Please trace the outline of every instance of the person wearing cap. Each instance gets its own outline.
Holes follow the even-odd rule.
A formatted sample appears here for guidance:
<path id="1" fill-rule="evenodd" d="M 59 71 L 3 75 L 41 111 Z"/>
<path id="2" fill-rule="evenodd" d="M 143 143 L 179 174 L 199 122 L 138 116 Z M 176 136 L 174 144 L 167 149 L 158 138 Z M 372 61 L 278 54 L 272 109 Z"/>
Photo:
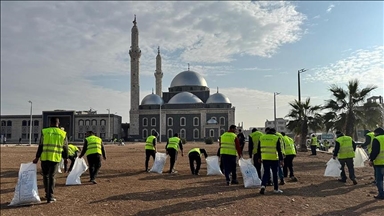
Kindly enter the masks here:
<path id="1" fill-rule="evenodd" d="M 344 135 L 342 132 L 338 131 L 336 133 L 336 140 L 335 147 L 333 155 L 333 159 L 334 159 L 338 158 L 341 165 L 341 179 L 338 179 L 338 181 L 345 183 L 347 178 L 346 176 L 344 168 L 346 164 L 348 169 L 349 175 L 349 177 L 352 181 L 355 186 L 357 183 L 354 170 L 354 164 L 353 159 L 355 156 L 356 145 L 352 138 L 352 137 Z"/>
<path id="2" fill-rule="evenodd" d="M 157 151 L 156 148 L 158 134 L 157 132 L 153 130 L 152 133 L 152 135 L 148 136 L 146 140 L 145 149 L 146 158 L 145 161 L 145 172 L 149 172 L 148 165 L 151 156 L 155 161 L 155 156 Z"/>
<path id="3" fill-rule="evenodd" d="M 367 148 L 367 151 L 369 155 L 371 154 L 372 150 L 372 144 L 373 140 L 375 137 L 374 132 L 371 132 L 370 130 L 366 130 L 364 131 L 365 137 L 365 142 L 359 147 L 363 148 Z M 376 176 L 376 169 L 374 169 L 374 179 Z M 375 180 L 371 183 L 376 184 L 376 180 Z"/>
<path id="4" fill-rule="evenodd" d="M 384 199 L 383 179 L 384 177 L 384 129 L 382 128 L 378 128 L 374 130 L 374 132 L 375 137 L 373 138 L 372 145 L 372 149 L 369 160 L 369 165 L 374 167 L 375 171 L 375 175 L 376 185 L 378 189 L 378 195 L 374 196 L 374 198 L 379 199 Z"/>
<path id="5" fill-rule="evenodd" d="M 199 175 L 199 171 L 201 166 L 201 154 L 204 154 L 204 157 L 207 158 L 208 156 L 206 150 L 202 148 L 192 148 L 188 153 L 189 160 L 190 166 L 191 171 L 192 175 Z M 195 161 L 196 163 L 196 168 L 195 165 Z"/>

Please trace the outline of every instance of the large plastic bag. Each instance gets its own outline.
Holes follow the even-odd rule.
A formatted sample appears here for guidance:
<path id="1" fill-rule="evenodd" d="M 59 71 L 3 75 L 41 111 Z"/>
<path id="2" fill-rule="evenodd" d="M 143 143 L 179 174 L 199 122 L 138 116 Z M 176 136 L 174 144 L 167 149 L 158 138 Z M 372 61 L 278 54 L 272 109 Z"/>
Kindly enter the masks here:
<path id="1" fill-rule="evenodd" d="M 79 185 L 81 184 L 81 180 L 80 178 L 83 173 L 88 169 L 88 167 L 84 159 L 85 158 L 76 158 L 74 165 L 71 172 L 70 173 L 67 177 L 66 181 L 66 185 Z"/>
<path id="2" fill-rule="evenodd" d="M 209 156 L 206 158 L 207 168 L 207 175 L 223 175 L 222 170 L 221 172 L 219 161 L 219 157 L 217 156 Z"/>
<path id="3" fill-rule="evenodd" d="M 150 172 L 160 173 L 160 174 L 162 173 L 166 162 L 167 156 L 167 154 L 166 153 L 162 153 L 156 152 L 155 156 L 155 160 L 153 165 L 151 169 L 150 168 Z"/>
<path id="4" fill-rule="evenodd" d="M 61 161 L 59 163 L 57 172 L 60 173 L 62 173 L 61 169 L 64 169 L 64 161 L 62 158 Z"/>
<path id="5" fill-rule="evenodd" d="M 359 148 L 356 148 L 355 153 L 355 158 L 353 159 L 354 161 L 354 167 L 357 168 L 365 167 L 365 166 L 364 162 L 369 159 L 368 155 L 366 153 L 363 149 Z"/>
<path id="6" fill-rule="evenodd" d="M 261 186 L 261 181 L 257 173 L 257 171 L 255 167 L 252 163 L 252 159 L 246 159 L 240 158 L 238 162 L 240 167 L 241 172 L 243 177 L 244 185 L 245 188 L 250 188 L 257 187 Z"/>
<path id="7" fill-rule="evenodd" d="M 31 162 L 29 163 L 23 163 L 21 164 L 18 176 L 18 181 L 15 190 L 14 196 L 9 206 L 27 205 L 40 203 L 41 202 L 40 198 L 38 194 L 37 179 L 37 169 L 36 164 L 35 164 Z"/>
<path id="8" fill-rule="evenodd" d="M 341 165 L 338 159 L 335 159 L 331 158 L 326 164 L 327 166 L 325 170 L 324 176 L 331 177 L 339 177 L 341 173 Z"/>

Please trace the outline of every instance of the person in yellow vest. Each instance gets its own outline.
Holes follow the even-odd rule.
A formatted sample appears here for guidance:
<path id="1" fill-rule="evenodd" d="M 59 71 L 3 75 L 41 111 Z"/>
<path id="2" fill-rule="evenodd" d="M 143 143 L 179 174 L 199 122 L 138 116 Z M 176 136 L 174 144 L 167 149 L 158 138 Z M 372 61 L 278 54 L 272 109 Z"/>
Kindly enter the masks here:
<path id="1" fill-rule="evenodd" d="M 236 168 L 237 164 L 236 163 L 237 156 L 238 154 L 240 158 L 242 157 L 242 153 L 240 143 L 238 138 L 235 132 L 236 132 L 236 125 L 231 125 L 228 131 L 221 135 L 219 144 L 220 146 L 220 153 L 221 159 L 223 163 L 225 176 L 227 185 L 234 184 L 239 184 L 238 180 L 237 179 Z M 232 182 L 230 179 L 230 174 L 232 174 Z"/>
<path id="2" fill-rule="evenodd" d="M 284 166 L 283 155 L 281 149 L 280 138 L 275 134 L 276 130 L 272 127 L 265 135 L 261 136 L 259 143 L 258 150 L 259 157 L 261 158 L 259 162 L 263 163 L 264 172 L 261 185 L 260 194 L 264 194 L 268 182 L 270 178 L 270 168 L 272 171 L 273 179 L 274 193 L 280 194 L 284 192 L 279 189 L 278 182 L 278 166 Z"/>
<path id="3" fill-rule="evenodd" d="M 45 191 L 45 198 L 47 199 L 47 203 L 55 202 L 57 200 L 53 197 L 55 185 L 55 175 L 58 169 L 58 165 L 62 158 L 64 159 L 64 164 L 67 164 L 68 152 L 68 148 L 66 132 L 60 129 L 59 126 L 60 123 L 58 118 L 50 118 L 50 127 L 42 129 L 40 140 L 40 144 L 39 144 L 35 159 L 32 162 L 36 164 L 40 158 L 43 176 L 43 180 Z"/>
<path id="4" fill-rule="evenodd" d="M 99 171 L 101 167 L 101 154 L 103 157 L 105 161 L 106 159 L 106 155 L 104 146 L 102 142 L 102 139 L 96 136 L 95 135 L 93 131 L 88 131 L 86 134 L 86 139 L 85 137 L 83 148 L 79 158 L 83 158 L 84 154 L 88 157 L 87 158 L 89 168 L 90 180 L 93 184 L 98 184 L 95 180 Z"/>
<path id="5" fill-rule="evenodd" d="M 75 161 L 78 155 L 78 153 L 80 150 L 78 147 L 72 144 L 68 144 L 68 157 L 71 161 L 71 166 L 70 164 L 68 171 L 67 169 L 67 165 L 65 164 L 64 168 L 64 172 L 71 172 Z"/>
<path id="6" fill-rule="evenodd" d="M 279 132 L 274 133 L 280 138 L 281 152 L 282 150 L 283 158 L 287 157 L 285 155 L 285 140 L 283 136 L 280 132 Z M 283 166 L 279 164 L 278 169 L 278 173 L 280 181 L 279 185 L 283 185 L 285 184 L 284 177 Z"/>
<path id="7" fill-rule="evenodd" d="M 324 146 L 324 150 L 327 151 L 328 151 L 330 145 L 328 140 L 324 140 L 323 144 Z"/>
<path id="8" fill-rule="evenodd" d="M 166 148 L 166 152 L 170 157 L 170 168 L 169 173 L 177 173 L 177 172 L 174 168 L 175 163 L 177 159 L 178 151 L 179 147 L 180 148 L 182 156 L 184 156 L 183 151 L 183 147 L 181 139 L 179 137 L 178 133 L 175 133 L 173 137 L 169 138 L 165 147 Z"/>
<path id="9" fill-rule="evenodd" d="M 344 135 L 342 132 L 338 131 L 336 133 L 336 140 L 335 147 L 333 155 L 333 159 L 339 158 L 338 159 L 341 165 L 341 179 L 338 179 L 338 181 L 345 183 L 347 178 L 346 176 L 344 168 L 346 164 L 348 169 L 349 174 L 349 178 L 352 180 L 354 185 L 358 184 L 357 183 L 354 171 L 354 164 L 353 159 L 355 156 L 356 145 L 352 138 L 349 136 Z"/>
<path id="10" fill-rule="evenodd" d="M 151 155 L 154 161 L 155 160 L 155 156 L 157 151 L 156 148 L 158 134 L 156 131 L 152 131 L 152 135 L 147 137 L 145 147 L 146 158 L 145 161 L 145 171 L 148 172 L 149 172 L 148 165 Z"/>
<path id="11" fill-rule="evenodd" d="M 249 136 L 249 147 L 248 145 L 249 157 L 252 158 L 253 158 L 254 165 L 257 171 L 259 178 L 261 178 L 261 163 L 259 163 L 259 159 L 261 159 L 257 157 L 257 153 L 259 142 L 260 137 L 264 134 L 260 131 L 258 131 L 255 127 L 254 129 L 253 127 L 252 132 Z"/>
<path id="12" fill-rule="evenodd" d="M 316 149 L 317 149 L 318 144 L 318 140 L 315 134 L 312 134 L 311 139 L 310 145 L 312 154 L 310 155 L 317 155 Z"/>
<path id="13" fill-rule="evenodd" d="M 374 130 L 374 132 L 375 136 L 372 142 L 372 146 L 369 161 L 369 165 L 374 167 L 375 171 L 376 187 L 377 185 L 378 191 L 378 195 L 374 196 L 374 198 L 379 199 L 384 199 L 384 191 L 383 187 L 384 175 L 384 129 L 382 128 L 378 128 Z"/>
<path id="14" fill-rule="evenodd" d="M 364 131 L 365 135 L 365 142 L 360 146 L 363 148 L 367 148 L 368 155 L 370 155 L 372 150 L 372 144 L 373 140 L 375 137 L 374 132 L 368 131 L 370 130 L 366 130 Z M 376 169 L 374 169 L 374 179 L 376 176 Z M 376 184 L 376 180 L 375 180 L 371 183 Z"/>
<path id="15" fill-rule="evenodd" d="M 208 156 L 205 149 L 201 148 L 192 148 L 188 153 L 189 160 L 190 166 L 191 171 L 192 175 L 199 175 L 199 171 L 201 166 L 201 154 L 204 154 L 204 157 L 207 158 Z M 195 161 L 196 163 L 196 168 L 194 165 Z"/>
<path id="16" fill-rule="evenodd" d="M 289 175 L 290 181 L 295 182 L 297 181 L 297 179 L 294 175 L 293 165 L 293 161 L 296 156 L 296 147 L 293 139 L 288 136 L 283 132 L 281 133 L 282 135 L 284 140 L 285 146 L 285 153 L 283 170 L 284 176 L 286 179 L 288 176 L 288 168 L 290 173 Z"/>

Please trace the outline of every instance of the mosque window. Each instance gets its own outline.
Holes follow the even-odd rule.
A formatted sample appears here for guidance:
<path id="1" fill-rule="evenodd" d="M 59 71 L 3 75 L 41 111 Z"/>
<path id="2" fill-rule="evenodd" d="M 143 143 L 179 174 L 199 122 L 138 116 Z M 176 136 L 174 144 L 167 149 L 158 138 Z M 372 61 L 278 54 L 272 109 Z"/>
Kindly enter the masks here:
<path id="1" fill-rule="evenodd" d="M 106 125 L 106 120 L 105 119 L 101 119 L 100 121 L 100 125 Z"/>
<path id="2" fill-rule="evenodd" d="M 156 126 L 156 118 L 154 117 L 152 118 L 151 119 L 151 126 Z"/>
<path id="3" fill-rule="evenodd" d="M 93 119 L 92 121 L 92 125 L 97 125 L 97 120 Z"/>
<path id="4" fill-rule="evenodd" d="M 173 118 L 171 117 L 169 117 L 167 122 L 168 124 L 168 126 L 173 126 Z"/>
<path id="5" fill-rule="evenodd" d="M 173 136 L 173 130 L 172 129 L 168 129 L 168 138 L 174 137 Z"/>
<path id="6" fill-rule="evenodd" d="M 186 125 L 186 121 L 185 117 L 181 117 L 180 120 L 180 126 L 185 126 Z"/>
<path id="7" fill-rule="evenodd" d="M 143 126 L 148 126 L 148 119 L 147 118 L 143 118 L 142 121 Z"/>
<path id="8" fill-rule="evenodd" d="M 39 121 L 37 120 L 34 121 L 34 126 L 39 126 Z"/>
<path id="9" fill-rule="evenodd" d="M 6 121 L 1 121 L 1 126 L 6 126 Z"/>
<path id="10" fill-rule="evenodd" d="M 12 126 L 12 121 L 8 120 L 7 122 L 7 126 Z"/>
<path id="11" fill-rule="evenodd" d="M 148 136 L 148 132 L 147 129 L 143 129 L 142 134 L 144 139 L 145 138 Z"/>
<path id="12" fill-rule="evenodd" d="M 210 129 L 209 133 L 210 137 L 214 137 L 214 130 L 212 129 Z"/>
<path id="13" fill-rule="evenodd" d="M 225 129 L 221 129 L 220 132 L 221 135 L 225 133 Z"/>
<path id="14" fill-rule="evenodd" d="M 180 132 L 180 138 L 181 138 L 185 139 L 186 137 L 186 130 L 185 129 L 181 129 Z"/>
<path id="15" fill-rule="evenodd" d="M 85 125 L 88 125 L 86 126 L 90 125 L 90 120 L 88 119 L 86 120 L 85 121 Z"/>
<path id="16" fill-rule="evenodd" d="M 225 125 L 225 117 L 220 117 L 220 125 Z"/>
<path id="17" fill-rule="evenodd" d="M 80 126 L 84 125 L 84 121 L 81 119 L 80 118 L 79 123 Z"/>
<path id="18" fill-rule="evenodd" d="M 25 120 L 22 121 L 22 126 L 27 126 L 27 121 Z M 5 123 L 5 121 L 3 122 Z M 3 125 L 5 126 L 5 124 Z"/>
<path id="19" fill-rule="evenodd" d="M 198 129 L 194 129 L 193 134 L 193 138 L 195 139 L 199 139 L 199 130 Z"/>
<path id="20" fill-rule="evenodd" d="M 199 126 L 199 118 L 198 117 L 194 117 L 193 122 L 193 126 Z"/>

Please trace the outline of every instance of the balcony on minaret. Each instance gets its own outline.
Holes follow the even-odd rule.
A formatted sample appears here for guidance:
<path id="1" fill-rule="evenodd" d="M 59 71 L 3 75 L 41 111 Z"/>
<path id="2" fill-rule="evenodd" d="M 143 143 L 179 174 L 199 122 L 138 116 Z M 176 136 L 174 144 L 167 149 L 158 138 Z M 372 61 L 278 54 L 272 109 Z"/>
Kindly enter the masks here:
<path id="1" fill-rule="evenodd" d="M 139 49 L 131 49 L 129 52 L 130 57 L 133 59 L 137 59 L 141 57 L 141 50 Z"/>

